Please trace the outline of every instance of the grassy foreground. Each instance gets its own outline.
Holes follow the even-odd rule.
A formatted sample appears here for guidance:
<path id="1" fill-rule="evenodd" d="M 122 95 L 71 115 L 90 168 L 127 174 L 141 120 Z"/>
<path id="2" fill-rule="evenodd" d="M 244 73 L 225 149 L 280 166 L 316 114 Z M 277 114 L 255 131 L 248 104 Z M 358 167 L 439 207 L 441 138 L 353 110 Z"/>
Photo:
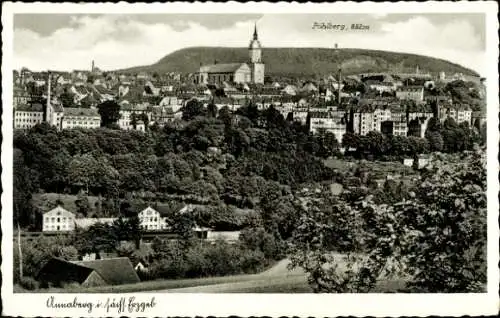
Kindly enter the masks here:
<path id="1" fill-rule="evenodd" d="M 130 284 L 114 286 L 101 286 L 97 287 L 65 289 L 59 288 L 42 289 L 34 291 L 29 291 L 25 290 L 19 286 L 14 286 L 14 292 L 20 293 L 115 293 L 159 292 L 166 293 L 311 293 L 313 292 L 307 281 L 307 275 L 300 269 L 295 269 L 290 272 L 287 268 L 288 261 L 284 260 L 279 262 L 267 270 L 258 274 L 237 275 L 218 277 L 211 277 L 187 279 L 146 281 L 134 284 Z M 380 281 L 376 288 L 371 292 L 378 293 L 404 292 L 405 280 Z"/>

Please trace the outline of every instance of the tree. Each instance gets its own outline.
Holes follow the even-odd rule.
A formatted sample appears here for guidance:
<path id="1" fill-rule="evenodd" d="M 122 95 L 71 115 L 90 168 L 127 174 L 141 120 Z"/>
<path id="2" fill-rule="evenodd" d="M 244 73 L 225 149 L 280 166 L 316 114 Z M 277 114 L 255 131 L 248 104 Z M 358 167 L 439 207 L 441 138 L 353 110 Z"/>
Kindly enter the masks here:
<path id="1" fill-rule="evenodd" d="M 202 103 L 195 99 L 191 99 L 193 100 L 188 101 L 182 110 L 182 119 L 186 121 L 189 121 L 193 119 L 198 116 L 202 116 L 203 115 L 205 111 Z"/>
<path id="2" fill-rule="evenodd" d="M 85 195 L 83 191 L 80 191 L 78 194 L 76 201 L 75 199 L 75 204 L 77 208 L 77 212 L 85 217 L 88 217 L 91 210 L 90 205 L 88 198 L 89 197 Z"/>
<path id="3" fill-rule="evenodd" d="M 76 106 L 74 102 L 74 98 L 72 94 L 66 89 L 65 89 L 63 93 L 60 95 L 60 99 L 62 104 L 64 108 L 71 108 Z"/>
<path id="4" fill-rule="evenodd" d="M 101 116 L 101 127 L 107 127 L 111 128 L 113 125 L 117 123 L 121 116 L 120 113 L 120 105 L 115 101 L 111 100 L 107 100 L 97 106 L 99 115 Z"/>
<path id="5" fill-rule="evenodd" d="M 221 108 L 218 115 L 218 119 L 222 121 L 224 124 L 226 128 L 231 126 L 232 120 L 232 116 L 231 112 L 227 106 L 225 106 Z"/>
<path id="6" fill-rule="evenodd" d="M 13 156 L 13 196 L 14 222 L 22 226 L 35 225 L 36 223 L 35 216 L 30 202 L 32 197 L 32 193 L 36 192 L 38 185 L 38 177 L 37 172 L 31 169 L 26 165 L 22 151 L 18 149 L 14 149 Z"/>
<path id="7" fill-rule="evenodd" d="M 210 117 L 217 117 L 217 113 L 218 111 L 216 106 L 212 101 L 207 107 L 207 115 Z"/>
<path id="8" fill-rule="evenodd" d="M 439 132 L 435 131 L 431 131 L 431 132 L 426 133 L 426 137 L 429 143 L 430 150 L 433 151 L 442 151 L 444 144 L 443 138 Z"/>
<path id="9" fill-rule="evenodd" d="M 373 291 L 379 281 L 395 279 L 407 281 L 405 291 L 430 292 L 484 292 L 486 285 L 486 158 L 485 149 L 476 148 L 473 152 L 452 156 L 435 155 L 426 169 L 416 191 L 409 193 L 410 199 L 394 204 L 375 204 L 372 196 L 367 196 L 358 203 L 332 202 L 323 208 L 316 204 L 317 209 L 311 209 L 301 217 L 292 241 L 292 264 L 304 268 L 310 275 L 309 280 L 316 292 L 364 292 Z M 338 266 L 340 258 L 345 265 L 343 269 Z M 335 209 L 336 213 L 331 214 L 328 209 Z"/>
<path id="10" fill-rule="evenodd" d="M 355 149 L 359 147 L 360 141 L 359 135 L 347 132 L 348 133 L 344 134 L 342 141 L 342 146 L 345 148 L 355 148 Z"/>

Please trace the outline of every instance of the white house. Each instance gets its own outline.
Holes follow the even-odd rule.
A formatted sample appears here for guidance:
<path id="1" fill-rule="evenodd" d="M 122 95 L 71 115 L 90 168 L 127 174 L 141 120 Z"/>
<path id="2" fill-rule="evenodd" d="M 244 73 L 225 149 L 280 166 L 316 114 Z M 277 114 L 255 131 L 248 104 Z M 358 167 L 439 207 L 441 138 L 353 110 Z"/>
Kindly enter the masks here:
<path id="1" fill-rule="evenodd" d="M 141 225 L 144 230 L 164 230 L 169 228 L 166 217 L 163 217 L 159 212 L 152 208 L 148 206 L 148 207 L 141 211 L 138 215 Z"/>
<path id="2" fill-rule="evenodd" d="M 396 97 L 401 100 L 413 100 L 416 102 L 420 102 L 424 100 L 424 87 L 420 86 L 403 86 L 405 87 L 400 87 L 396 92 Z"/>
<path id="3" fill-rule="evenodd" d="M 43 214 L 42 231 L 47 232 L 60 232 L 73 231 L 75 227 L 75 215 L 61 207 L 62 206 L 57 206 L 57 207 Z"/>
<path id="4" fill-rule="evenodd" d="M 37 124 L 42 123 L 44 118 L 43 117 L 44 112 L 42 104 L 35 104 L 31 106 L 29 105 L 19 105 L 16 109 L 14 115 L 14 129 L 27 129 L 31 128 Z"/>
<path id="5" fill-rule="evenodd" d="M 336 111 L 332 112 L 323 112 L 311 113 L 310 117 L 310 132 L 315 133 L 322 129 L 326 131 L 330 132 L 334 134 L 339 144 L 342 142 L 343 137 L 346 132 L 346 123 L 344 118 L 345 112 L 343 111 Z"/>
<path id="6" fill-rule="evenodd" d="M 80 127 L 83 128 L 99 128 L 101 123 L 101 118 L 96 109 L 78 108 L 64 108 L 63 112 L 62 123 L 62 129 L 68 129 Z"/>
<path id="7" fill-rule="evenodd" d="M 354 117 L 353 122 L 354 132 L 361 135 L 365 135 L 369 132 L 378 130 L 375 128 L 378 128 L 374 124 L 373 112 L 356 112 L 355 114 L 354 112 Z"/>

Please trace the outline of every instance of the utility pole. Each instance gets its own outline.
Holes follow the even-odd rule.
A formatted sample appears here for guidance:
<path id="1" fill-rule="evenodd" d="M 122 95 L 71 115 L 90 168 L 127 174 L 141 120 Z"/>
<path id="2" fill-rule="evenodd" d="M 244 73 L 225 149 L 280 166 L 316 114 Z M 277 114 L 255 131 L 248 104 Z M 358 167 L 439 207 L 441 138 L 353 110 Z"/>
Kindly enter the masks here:
<path id="1" fill-rule="evenodd" d="M 19 220 L 17 221 L 18 229 L 18 241 L 19 259 L 19 273 L 21 279 L 23 276 L 23 260 L 21 244 L 21 229 L 19 224 Z"/>

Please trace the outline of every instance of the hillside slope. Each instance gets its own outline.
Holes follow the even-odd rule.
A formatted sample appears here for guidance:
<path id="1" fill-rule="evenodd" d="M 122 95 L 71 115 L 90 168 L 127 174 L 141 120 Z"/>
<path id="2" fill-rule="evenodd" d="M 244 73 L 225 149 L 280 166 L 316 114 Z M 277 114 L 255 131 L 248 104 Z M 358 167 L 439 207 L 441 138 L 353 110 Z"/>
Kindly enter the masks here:
<path id="1" fill-rule="evenodd" d="M 448 74 L 455 73 L 462 73 L 466 75 L 479 76 L 476 72 L 453 63 L 443 60 L 430 57 L 412 54 L 360 49 L 340 49 L 336 50 L 323 48 L 263 48 L 263 60 L 266 65 L 266 75 L 275 76 L 288 76 L 292 77 L 330 74 L 336 72 L 339 67 L 347 74 L 366 72 L 381 72 L 385 71 L 404 72 L 412 72 L 418 64 L 421 71 L 435 73 L 443 71 Z M 248 61 L 248 50 L 244 48 L 204 47 L 191 47 L 179 50 L 167 55 L 152 65 L 134 67 L 122 70 L 133 73 L 142 71 L 155 72 L 174 72 L 189 73 L 197 71 L 200 65 L 212 64 L 216 61 L 223 63 Z"/>

